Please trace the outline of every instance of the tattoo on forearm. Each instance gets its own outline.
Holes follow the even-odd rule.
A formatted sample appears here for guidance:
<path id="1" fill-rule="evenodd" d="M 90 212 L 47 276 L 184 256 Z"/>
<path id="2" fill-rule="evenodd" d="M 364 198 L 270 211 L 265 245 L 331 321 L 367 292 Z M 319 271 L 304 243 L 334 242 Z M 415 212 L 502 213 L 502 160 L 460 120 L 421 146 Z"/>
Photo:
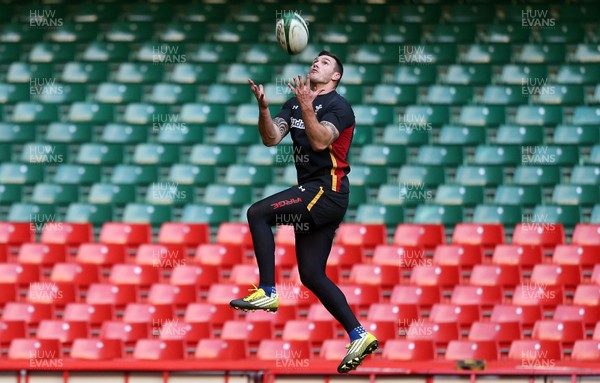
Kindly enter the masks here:
<path id="1" fill-rule="evenodd" d="M 330 122 L 326 121 L 322 121 L 321 124 L 322 125 L 326 127 L 331 131 L 333 139 L 332 138 L 332 142 L 336 140 L 339 136 L 339 132 L 335 125 Z"/>
<path id="2" fill-rule="evenodd" d="M 274 123 L 278 128 L 282 138 L 288 133 L 289 129 L 289 127 L 287 123 L 283 118 L 279 117 L 275 117 L 273 120 Z"/>

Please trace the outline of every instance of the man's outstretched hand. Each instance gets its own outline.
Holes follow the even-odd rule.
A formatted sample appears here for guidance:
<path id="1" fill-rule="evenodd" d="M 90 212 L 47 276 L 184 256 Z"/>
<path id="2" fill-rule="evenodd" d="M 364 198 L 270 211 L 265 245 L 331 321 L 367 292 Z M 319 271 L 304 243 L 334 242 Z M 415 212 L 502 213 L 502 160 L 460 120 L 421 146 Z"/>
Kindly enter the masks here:
<path id="1" fill-rule="evenodd" d="M 307 75 L 305 84 L 301 74 L 297 76 L 299 77 L 294 77 L 294 86 L 290 83 L 288 83 L 288 86 L 295 95 L 300 105 L 303 110 L 312 110 L 312 104 L 315 98 L 326 89 L 319 89 L 318 91 L 314 91 L 311 89 L 309 76 Z"/>
<path id="2" fill-rule="evenodd" d="M 264 92 L 264 88 L 262 84 L 258 85 L 258 86 L 250 79 L 248 79 L 251 89 L 255 96 L 258 102 L 259 108 L 268 108 L 268 104 L 265 93 Z"/>

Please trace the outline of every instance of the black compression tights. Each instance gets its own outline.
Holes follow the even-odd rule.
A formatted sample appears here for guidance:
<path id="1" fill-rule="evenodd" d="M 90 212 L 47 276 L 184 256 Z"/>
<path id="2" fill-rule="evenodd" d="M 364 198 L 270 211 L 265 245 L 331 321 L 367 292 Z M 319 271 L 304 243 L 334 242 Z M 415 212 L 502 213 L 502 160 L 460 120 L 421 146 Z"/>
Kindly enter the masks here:
<path id="1" fill-rule="evenodd" d="M 281 201 L 293 201 L 297 196 L 292 189 L 288 189 L 255 203 L 248 209 L 247 216 L 251 233 L 260 274 L 260 285 L 266 285 L 275 286 L 275 247 L 274 238 L 271 227 L 280 224 L 290 224 L 295 226 L 296 253 L 300 278 L 302 283 L 315 294 L 324 306 L 348 332 L 360 325 L 348 304 L 344 294 L 326 275 L 326 265 L 335 233 L 340 222 L 335 222 L 320 226 L 316 226 L 305 206 L 302 202 L 283 204 L 277 207 L 272 206 Z"/>

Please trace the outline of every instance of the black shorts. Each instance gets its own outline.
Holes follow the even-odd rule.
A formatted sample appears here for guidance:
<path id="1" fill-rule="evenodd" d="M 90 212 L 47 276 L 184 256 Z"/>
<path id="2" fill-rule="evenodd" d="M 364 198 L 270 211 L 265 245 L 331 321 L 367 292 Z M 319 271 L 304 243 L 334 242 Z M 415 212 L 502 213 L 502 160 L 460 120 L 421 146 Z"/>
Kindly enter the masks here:
<path id="1" fill-rule="evenodd" d="M 289 189 L 296 198 L 301 198 L 302 202 L 308 211 L 311 217 L 317 226 L 321 226 L 332 223 L 338 223 L 342 222 L 348 207 L 349 193 L 341 193 L 331 190 L 331 186 L 319 179 L 311 181 L 292 187 Z"/>

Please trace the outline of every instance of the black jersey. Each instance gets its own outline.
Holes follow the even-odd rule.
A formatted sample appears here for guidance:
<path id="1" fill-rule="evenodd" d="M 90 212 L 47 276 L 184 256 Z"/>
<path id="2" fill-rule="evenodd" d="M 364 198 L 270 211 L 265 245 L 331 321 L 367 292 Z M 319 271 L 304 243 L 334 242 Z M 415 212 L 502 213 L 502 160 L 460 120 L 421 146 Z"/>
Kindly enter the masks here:
<path id="1" fill-rule="evenodd" d="M 334 90 L 328 93 L 317 96 L 313 102 L 313 106 L 318 122 L 327 121 L 333 124 L 338 130 L 340 135 L 328 148 L 322 151 L 313 151 L 306 133 L 299 102 L 296 97 L 289 99 L 276 116 L 284 119 L 290 127 L 290 132 L 294 146 L 294 159 L 299 184 L 320 179 L 334 192 L 349 193 L 349 184 L 347 176 L 350 170 L 347 158 L 355 127 L 355 117 L 352 109 L 348 102 Z"/>

